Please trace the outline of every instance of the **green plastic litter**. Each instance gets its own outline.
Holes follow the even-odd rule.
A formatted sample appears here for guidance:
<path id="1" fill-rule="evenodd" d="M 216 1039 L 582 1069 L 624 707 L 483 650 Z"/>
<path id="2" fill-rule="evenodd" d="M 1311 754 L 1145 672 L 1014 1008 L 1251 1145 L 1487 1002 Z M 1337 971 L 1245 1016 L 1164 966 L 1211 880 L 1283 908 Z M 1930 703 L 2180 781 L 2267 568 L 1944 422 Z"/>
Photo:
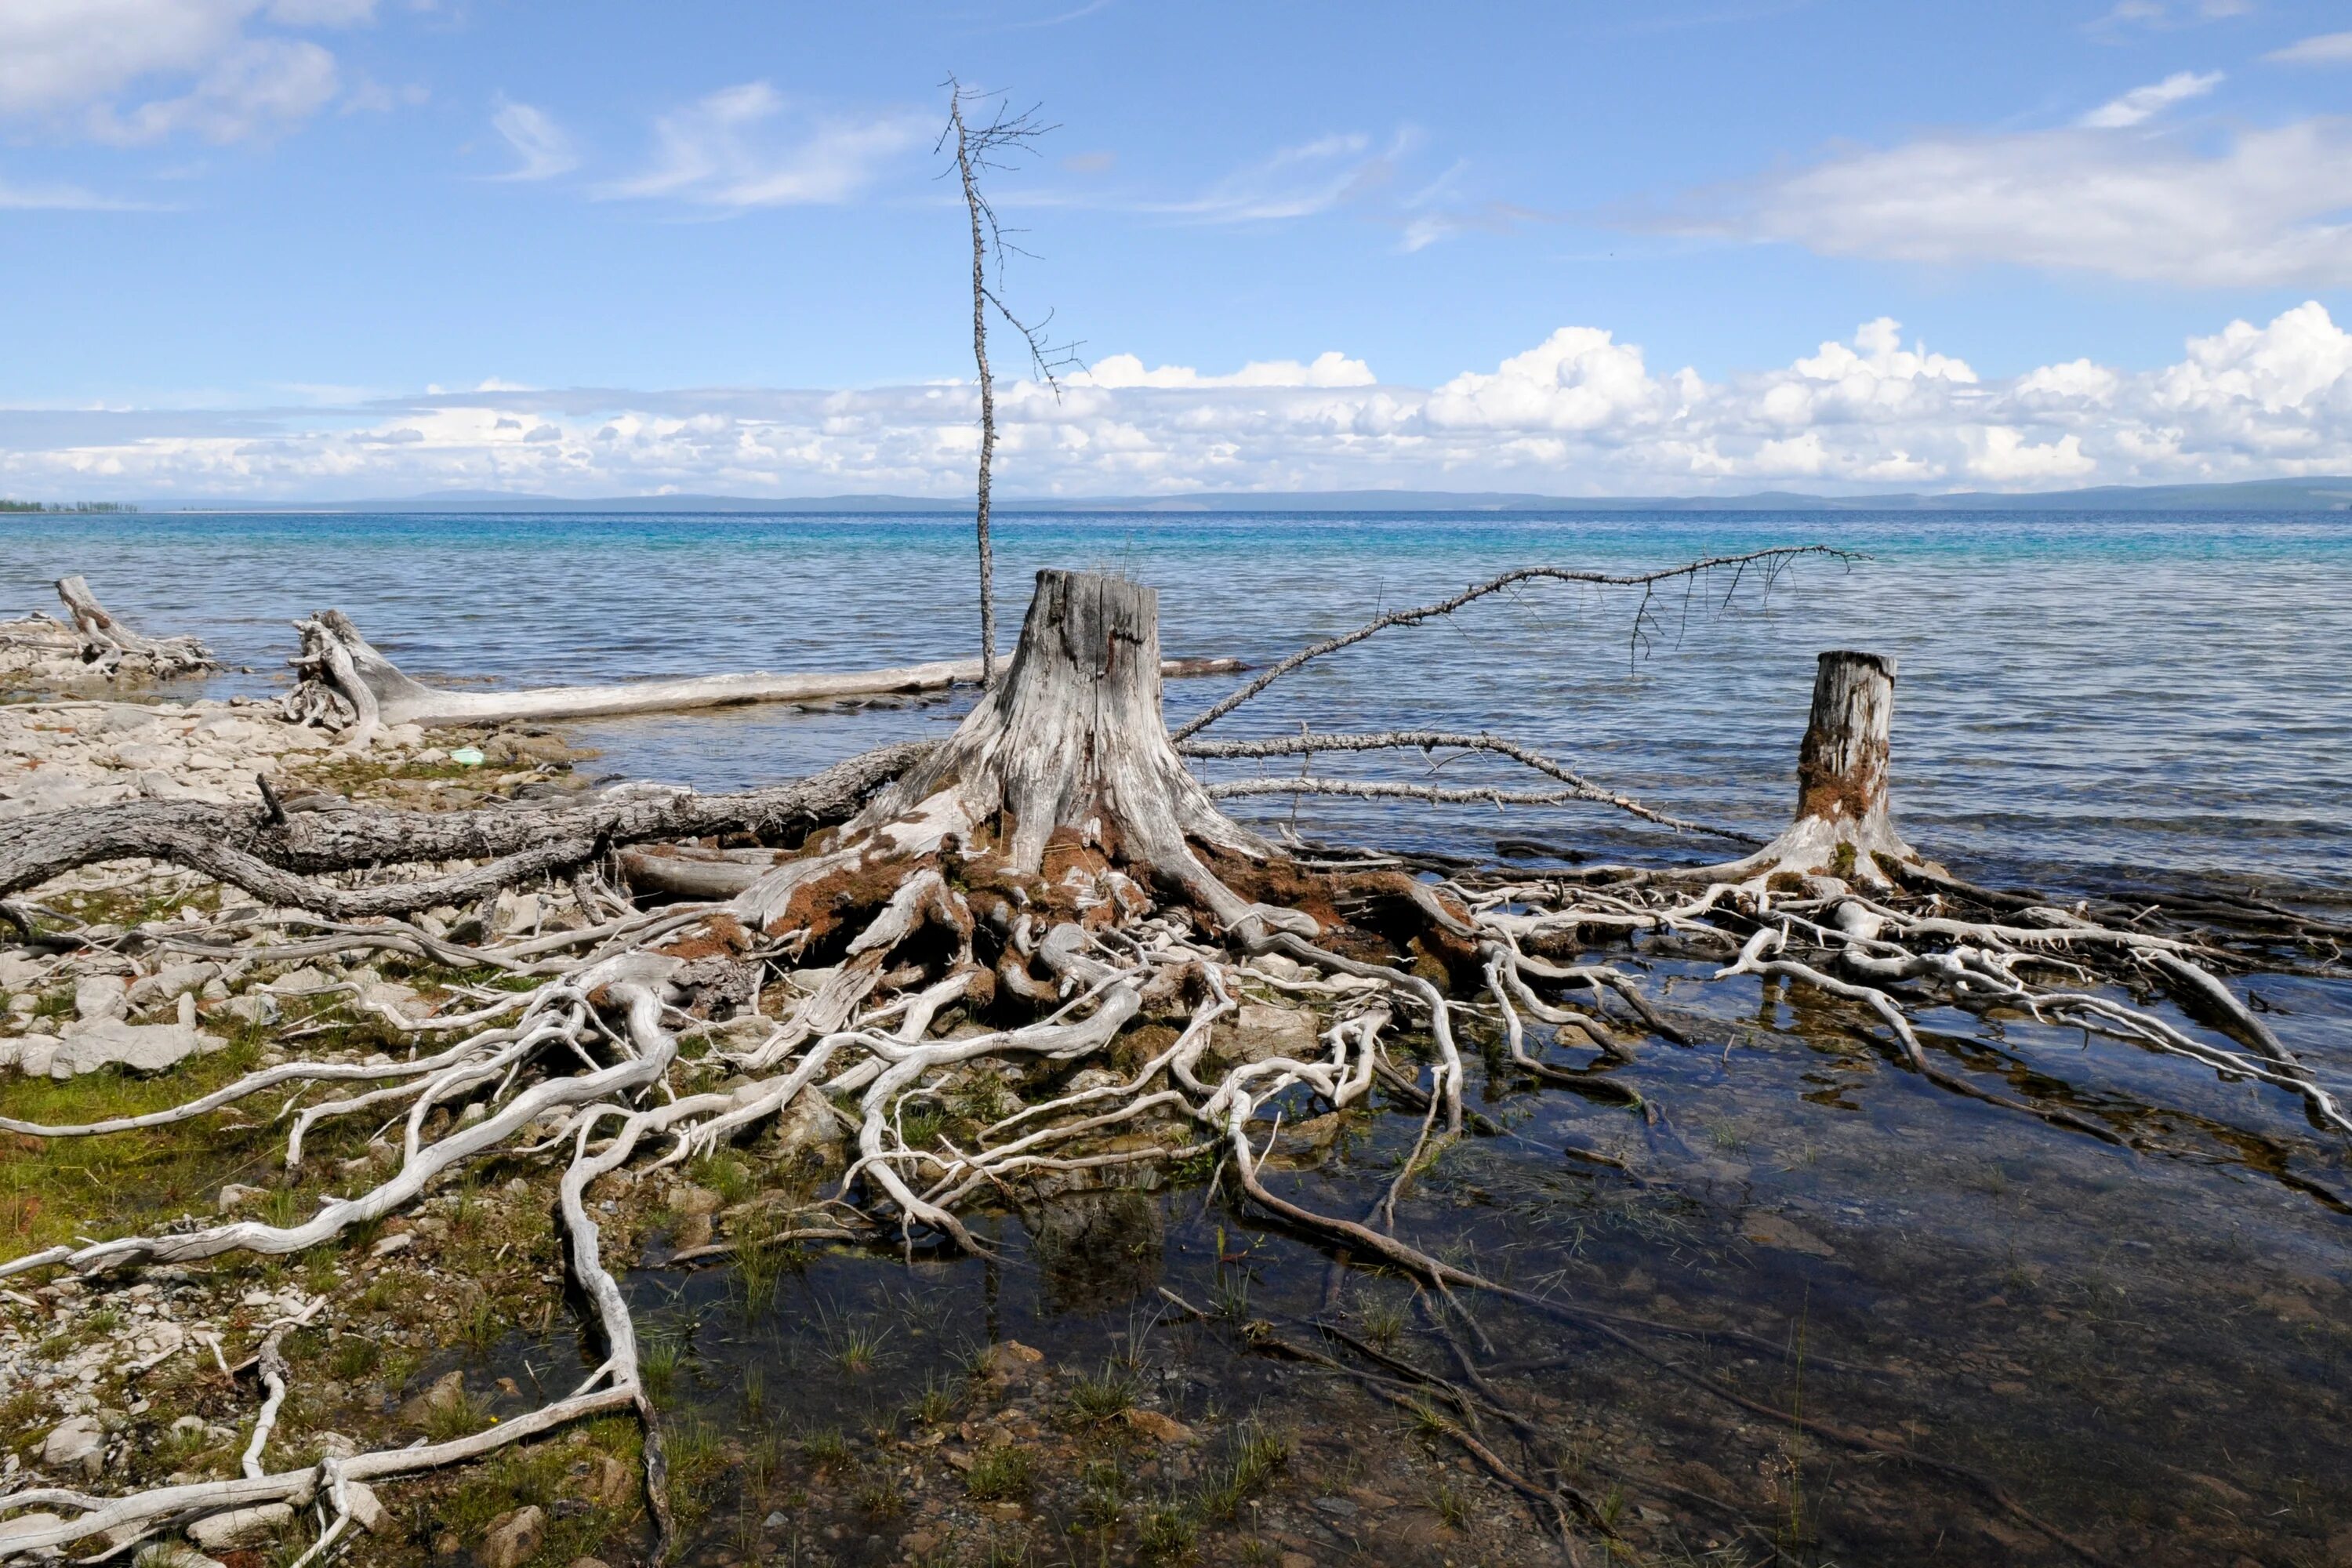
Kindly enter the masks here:
<path id="1" fill-rule="evenodd" d="M 486 760 L 485 754 L 478 749 L 468 746 L 457 749 L 449 753 L 450 760 L 460 766 L 470 767 L 481 765 Z"/>

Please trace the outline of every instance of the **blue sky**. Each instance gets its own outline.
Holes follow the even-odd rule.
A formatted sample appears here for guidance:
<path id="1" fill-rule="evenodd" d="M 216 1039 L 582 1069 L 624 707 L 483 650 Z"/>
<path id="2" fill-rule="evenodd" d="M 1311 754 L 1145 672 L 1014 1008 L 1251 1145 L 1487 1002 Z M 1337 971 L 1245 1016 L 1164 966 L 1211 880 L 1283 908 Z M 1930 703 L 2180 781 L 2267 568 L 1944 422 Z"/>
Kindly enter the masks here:
<path id="1" fill-rule="evenodd" d="M 993 181 L 1001 209 L 1026 231 L 1007 293 L 1082 342 L 1093 372 L 1062 398 L 1010 387 L 1004 487 L 1016 495 L 1375 485 L 1615 493 L 2014 487 L 2352 469 L 2352 7 L 2273 0 L 2096 0 L 1969 5 L 1685 0 L 1634 5 L 1046 3 L 810 6 L 372 0 L 0 0 L 0 489 L 21 494 L 294 499 L 483 486 L 574 494 L 952 492 L 969 480 L 971 392 L 963 218 L 933 151 L 950 72 L 1057 122 L 1039 158 Z"/>

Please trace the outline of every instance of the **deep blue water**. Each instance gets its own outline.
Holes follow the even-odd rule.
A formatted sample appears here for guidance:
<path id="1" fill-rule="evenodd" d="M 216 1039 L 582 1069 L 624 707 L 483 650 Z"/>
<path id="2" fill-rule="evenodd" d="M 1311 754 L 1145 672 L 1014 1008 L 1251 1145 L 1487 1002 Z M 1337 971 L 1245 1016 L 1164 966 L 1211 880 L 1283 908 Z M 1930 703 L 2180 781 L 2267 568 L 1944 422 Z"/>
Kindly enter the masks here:
<path id="1" fill-rule="evenodd" d="M 1896 807 L 1916 844 L 1977 874 L 2088 878 L 2194 870 L 2352 888 L 2352 517 L 2262 514 L 1562 513 L 1551 514 L 999 516 L 997 584 L 1009 643 L 1039 565 L 1118 569 L 1160 588 L 1167 650 L 1267 660 L 1388 608 L 1439 597 L 1511 566 L 1537 563 L 1629 572 L 1776 544 L 1829 543 L 1866 559 L 1803 563 L 1763 594 L 1752 575 L 1727 602 L 1727 577 L 1653 605 L 1655 637 L 1635 649 L 1636 594 L 1533 584 L 1437 624 L 1393 631 L 1307 669 L 1217 727 L 1233 737 L 1318 727 L 1487 729 L 1528 742 L 1643 799 L 1696 818 L 1761 828 L 1785 817 L 1815 653 L 1854 646 L 1897 655 Z M 0 520 L 0 613 L 56 607 L 48 579 L 76 570 L 136 626 L 195 632 L 257 673 L 223 679 L 216 691 L 278 684 L 297 615 L 335 605 L 415 673 L 532 684 L 753 668 L 847 668 L 966 654 L 977 643 L 969 521 L 941 516 L 147 516 Z M 728 787 L 801 772 L 893 735 L 939 731 L 954 708 L 860 714 L 755 710 L 579 725 L 610 771 Z M 1604 853 L 1683 857 L 1705 852 L 1600 809 L 1402 811 L 1306 802 L 1296 819 L 1307 835 L 1480 848 L 1500 833 L 1586 844 Z M 1171 719 L 1206 705 L 1227 681 L 1171 683 Z M 1419 760 L 1332 760 L 1329 773 L 1420 772 Z M 1505 779 L 1507 773 L 1466 761 L 1448 764 L 1441 780 Z M 1288 818 L 1289 805 L 1252 802 L 1252 815 Z"/>

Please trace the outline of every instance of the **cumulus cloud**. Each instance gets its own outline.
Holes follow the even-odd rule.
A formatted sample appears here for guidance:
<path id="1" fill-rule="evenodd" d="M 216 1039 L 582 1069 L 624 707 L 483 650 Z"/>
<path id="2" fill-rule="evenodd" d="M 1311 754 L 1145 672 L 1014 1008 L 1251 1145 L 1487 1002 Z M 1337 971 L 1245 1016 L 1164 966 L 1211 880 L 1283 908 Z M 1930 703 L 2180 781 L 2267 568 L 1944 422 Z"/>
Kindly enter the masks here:
<path id="1" fill-rule="evenodd" d="M 577 168 L 580 160 L 569 133 L 549 114 L 534 106 L 500 98 L 490 121 L 493 128 L 513 151 L 519 161 L 514 168 L 492 178 L 508 181 L 528 182 L 551 178 Z"/>
<path id="2" fill-rule="evenodd" d="M 792 104 L 767 81 L 756 81 L 719 89 L 655 121 L 656 154 L 650 165 L 637 174 L 602 186 L 598 194 L 610 198 L 665 198 L 719 207 L 737 209 L 844 202 L 866 186 L 887 163 L 928 142 L 936 129 L 925 117 L 899 110 L 854 114 L 820 114 Z"/>
<path id="3" fill-rule="evenodd" d="M 1799 244 L 1821 253 L 1935 264 L 2007 263 L 2199 287 L 2339 286 L 2352 281 L 2352 227 L 2343 217 L 2352 200 L 2352 121 L 2322 116 L 2264 130 L 2239 130 L 2212 145 L 2173 134 L 2122 136 L 2089 125 L 2008 134 L 1931 136 L 1890 148 L 1856 150 L 1749 183 L 1693 194 L 1676 213 L 1633 216 L 1632 222 L 1670 232 Z"/>
<path id="4" fill-rule="evenodd" d="M 2208 94 L 2223 79 L 2223 72 L 2198 73 L 2184 71 L 2171 74 L 2158 82 L 2135 89 L 2084 114 L 2078 123 L 2091 129 L 2124 129 L 2141 124 L 2174 104 Z"/>
<path id="5" fill-rule="evenodd" d="M 1650 366 L 1642 349 L 1596 327 L 1565 326 L 1526 351 L 1427 390 L 1377 383 L 1364 362 L 1332 351 L 1309 361 L 1263 360 L 1222 375 L 1114 354 L 1055 395 L 1024 380 L 1000 388 L 999 481 L 1006 497 L 1376 487 L 1623 494 L 1737 493 L 1783 484 L 1837 494 L 1888 489 L 2021 489 L 2352 473 L 2352 335 L 2315 301 L 2189 340 L 2179 361 L 2149 371 L 2126 371 L 2078 358 L 1988 381 L 1959 356 L 1929 349 L 1884 317 L 1772 367 L 1717 379 Z M 677 393 L 529 389 L 497 383 L 420 397 L 245 413 L 29 412 L 0 416 L 0 490 L 33 494 L 105 491 L 128 498 L 388 496 L 449 486 L 584 496 L 678 490 L 788 497 L 853 491 L 959 495 L 968 489 L 976 447 L 977 390 L 953 383 L 850 391 L 739 389 Z"/>
<path id="6" fill-rule="evenodd" d="M 256 24 L 306 27 L 353 26 L 372 18 L 373 0 L 10 0 L 0 7 L 0 116 L 115 142 L 148 142 L 184 132 L 222 142 L 268 134 L 307 118 L 333 99 L 340 85 L 333 54 L 315 42 L 252 30 Z"/>
<path id="7" fill-rule="evenodd" d="M 1106 356 L 1072 379 L 1075 383 L 1115 389 L 1133 387 L 1187 388 L 1230 386 L 1349 387 L 1376 384 L 1376 378 L 1364 360 L 1349 358 L 1337 351 L 1326 351 L 1310 363 L 1289 360 L 1247 362 L 1239 371 L 1225 375 L 1203 375 L 1192 367 L 1168 365 L 1148 368 L 1137 355 L 1123 353 Z"/>

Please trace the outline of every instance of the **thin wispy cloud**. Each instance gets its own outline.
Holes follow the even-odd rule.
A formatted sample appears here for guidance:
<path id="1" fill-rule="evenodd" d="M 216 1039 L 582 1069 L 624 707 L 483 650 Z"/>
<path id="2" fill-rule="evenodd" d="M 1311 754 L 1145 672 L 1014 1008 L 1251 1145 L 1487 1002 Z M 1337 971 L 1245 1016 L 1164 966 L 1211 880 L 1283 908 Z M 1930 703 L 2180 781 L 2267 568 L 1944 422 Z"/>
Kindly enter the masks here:
<path id="1" fill-rule="evenodd" d="M 1625 226 L 1717 238 L 1795 244 L 1821 254 L 1939 265 L 2007 264 L 2197 287 L 2343 286 L 2352 281 L 2352 120 L 2316 117 L 2267 130 L 2242 130 L 2216 143 L 2174 132 L 2117 138 L 2111 130 L 2074 127 L 2006 134 L 1945 134 L 1885 148 L 1843 152 L 1799 169 L 1686 194 L 1671 210 L 1619 213 Z"/>
<path id="2" fill-rule="evenodd" d="M 0 176 L 0 210 L 139 211 L 155 210 L 151 205 L 105 196 L 71 184 L 18 184 Z"/>
<path id="3" fill-rule="evenodd" d="M 551 115 L 537 107 L 500 97 L 490 124 L 517 156 L 516 167 L 489 178 L 501 181 L 530 182 L 551 179 L 577 168 L 581 161 L 572 137 Z"/>
<path id="4" fill-rule="evenodd" d="M 1146 208 L 1211 223 L 1243 223 L 1295 219 L 1318 215 L 1362 199 L 1389 186 L 1396 178 L 1400 159 L 1421 142 L 1420 133 L 1408 126 L 1394 134 L 1385 147 L 1375 152 L 1370 137 L 1360 132 L 1332 134 L 1286 148 L 1223 177 L 1193 198 L 1146 205 Z"/>
<path id="5" fill-rule="evenodd" d="M 2117 41 L 2135 30 L 2168 31 L 2249 16 L 2254 11 L 2253 0 L 2118 0 L 2108 12 L 2084 25 L 2084 30 L 2094 37 Z"/>
<path id="6" fill-rule="evenodd" d="M 2352 30 L 2310 37 L 2263 56 L 2264 60 L 2275 63 L 2307 66 L 2352 65 Z"/>
<path id="7" fill-rule="evenodd" d="M 764 80 L 722 89 L 655 121 L 655 159 L 641 173 L 601 185 L 596 194 L 607 199 L 669 199 L 704 206 L 736 209 L 845 202 L 869 186 L 891 163 L 929 143 L 937 129 L 929 118 L 898 109 L 860 113 L 818 112 L 796 106 Z"/>
<path id="8" fill-rule="evenodd" d="M 2158 82 L 2137 88 L 2085 113 L 2077 123 L 2090 129 L 2123 129 L 2139 125 L 2178 103 L 2210 94 L 2225 77 L 2221 71 L 2200 73 L 2184 71 L 2171 74 Z"/>

